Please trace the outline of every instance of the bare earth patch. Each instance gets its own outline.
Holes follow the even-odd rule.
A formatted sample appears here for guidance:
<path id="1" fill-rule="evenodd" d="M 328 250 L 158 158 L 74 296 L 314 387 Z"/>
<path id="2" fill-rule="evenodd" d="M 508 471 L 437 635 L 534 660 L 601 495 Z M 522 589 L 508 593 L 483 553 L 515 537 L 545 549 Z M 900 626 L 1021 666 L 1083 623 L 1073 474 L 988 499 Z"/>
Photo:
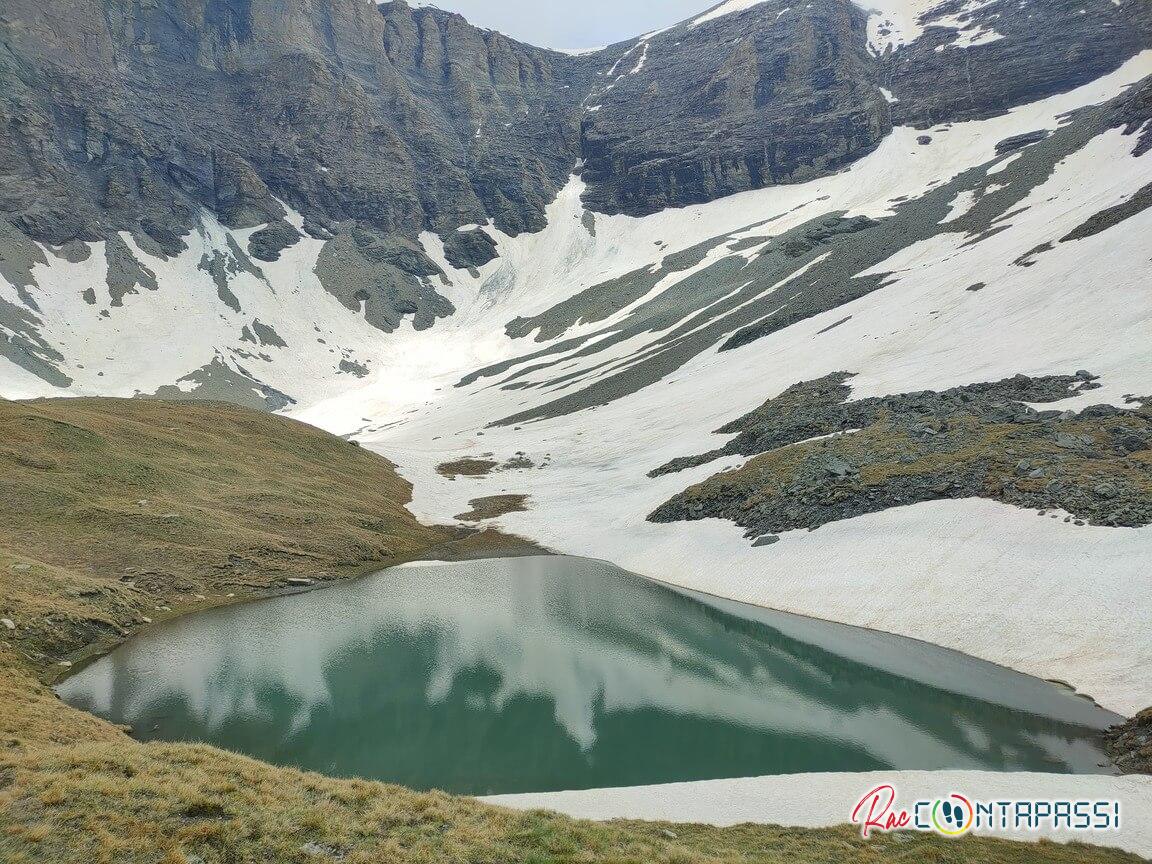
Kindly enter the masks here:
<path id="1" fill-rule="evenodd" d="M 481 497 L 470 500 L 469 504 L 473 509 L 469 512 L 460 514 L 453 518 L 463 521 L 477 521 L 495 518 L 509 513 L 526 511 L 528 496 L 523 494 L 502 494 L 491 496 Z"/>
<path id="2" fill-rule="evenodd" d="M 436 469 L 439 474 L 450 479 L 455 479 L 460 476 L 475 477 L 487 476 L 491 471 L 497 467 L 497 462 L 487 459 L 464 458 L 454 461 L 440 464 Z"/>

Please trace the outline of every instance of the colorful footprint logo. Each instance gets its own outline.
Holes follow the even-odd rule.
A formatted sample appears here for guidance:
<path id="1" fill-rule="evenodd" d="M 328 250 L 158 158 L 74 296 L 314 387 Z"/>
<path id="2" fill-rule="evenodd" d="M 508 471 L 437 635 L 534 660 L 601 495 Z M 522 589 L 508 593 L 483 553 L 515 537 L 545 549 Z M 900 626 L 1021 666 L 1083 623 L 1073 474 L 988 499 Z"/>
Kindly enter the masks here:
<path id="1" fill-rule="evenodd" d="M 965 834 L 972 826 L 974 819 L 974 809 L 970 801 L 963 796 L 954 793 L 947 799 L 936 800 L 932 809 L 932 824 L 936 831 L 946 836 L 959 836 Z"/>

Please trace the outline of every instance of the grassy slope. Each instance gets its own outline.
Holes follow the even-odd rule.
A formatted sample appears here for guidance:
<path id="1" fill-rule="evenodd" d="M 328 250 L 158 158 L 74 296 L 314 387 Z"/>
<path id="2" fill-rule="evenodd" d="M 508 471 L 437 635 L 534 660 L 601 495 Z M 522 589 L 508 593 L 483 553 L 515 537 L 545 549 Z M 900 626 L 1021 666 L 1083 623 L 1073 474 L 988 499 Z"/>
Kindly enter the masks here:
<path id="1" fill-rule="evenodd" d="M 357 574 L 408 558 L 453 537 L 448 531 L 420 525 L 404 508 L 411 490 L 385 460 L 320 431 L 286 419 L 220 404 L 84 399 L 0 404 L 0 500 L 5 501 L 5 517 L 0 522 L 0 566 L 8 578 L 0 598 L 0 615 L 18 622 L 17 640 L 34 662 L 56 662 L 82 643 L 103 637 L 118 638 L 144 618 L 164 618 L 166 605 L 177 610 L 266 592 L 292 578 L 333 578 Z"/>
<path id="2" fill-rule="evenodd" d="M 1083 848 L 901 835 L 863 841 L 849 829 L 793 830 L 754 825 L 729 829 L 619 822 L 599 825 L 541 813 L 515 813 L 436 793 L 424 794 L 364 781 L 335 780 L 274 767 L 208 747 L 136 743 L 109 724 L 61 704 L 37 678 L 52 674 L 63 656 L 79 656 L 85 643 L 119 637 L 147 618 L 266 591 L 292 576 L 349 576 L 454 541 L 452 532 L 419 526 L 402 507 L 410 491 L 385 461 L 299 423 L 219 405 L 77 400 L 0 404 L 0 498 L 6 505 L 0 528 L 0 615 L 17 623 L 14 631 L 0 625 L 0 862 L 208 864 L 240 862 L 654 862 L 1004 862 L 1065 864 L 1135 862 L 1133 855 Z"/>

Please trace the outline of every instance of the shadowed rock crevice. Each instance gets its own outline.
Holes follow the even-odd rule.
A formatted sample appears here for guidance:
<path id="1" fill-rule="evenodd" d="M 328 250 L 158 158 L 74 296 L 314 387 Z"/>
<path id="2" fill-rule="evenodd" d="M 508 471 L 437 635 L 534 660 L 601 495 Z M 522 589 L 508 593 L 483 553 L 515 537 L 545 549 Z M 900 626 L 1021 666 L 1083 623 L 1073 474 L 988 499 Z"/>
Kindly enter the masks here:
<path id="1" fill-rule="evenodd" d="M 1044 511 L 1053 518 L 1115 527 L 1139 527 L 1152 523 L 1152 409 L 1137 401 L 1130 410 L 1101 404 L 1078 411 L 1036 410 L 1026 403 L 1054 403 L 1097 386 L 1089 373 L 1082 371 L 1073 376 L 1015 377 L 998 382 L 850 401 L 847 372 L 795 385 L 748 415 L 717 431 L 737 436 L 722 447 L 705 454 L 677 459 L 651 472 L 653 477 L 703 465 L 726 455 L 753 456 L 743 467 L 716 475 L 674 497 L 649 516 L 656 523 L 719 517 L 738 523 L 750 538 L 804 528 L 925 501 L 981 497 Z"/>

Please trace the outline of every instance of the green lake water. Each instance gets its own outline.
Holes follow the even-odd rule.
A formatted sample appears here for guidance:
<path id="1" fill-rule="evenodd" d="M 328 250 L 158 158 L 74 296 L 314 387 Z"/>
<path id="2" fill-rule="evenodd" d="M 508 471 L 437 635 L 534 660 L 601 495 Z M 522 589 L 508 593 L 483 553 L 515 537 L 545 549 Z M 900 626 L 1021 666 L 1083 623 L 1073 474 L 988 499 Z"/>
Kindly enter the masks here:
<path id="1" fill-rule="evenodd" d="M 764 610 L 668 588 L 599 561 L 562 557 L 534 557 L 400 567 L 320 590 L 197 613 L 149 629 L 57 686 L 66 702 L 132 728 L 141 740 L 202 741 L 272 762 L 321 772 L 473 794 L 591 788 L 798 772 L 903 769 L 975 769 L 1088 773 L 1104 770 L 1099 731 L 1120 719 L 1058 686 L 914 640 Z"/>

